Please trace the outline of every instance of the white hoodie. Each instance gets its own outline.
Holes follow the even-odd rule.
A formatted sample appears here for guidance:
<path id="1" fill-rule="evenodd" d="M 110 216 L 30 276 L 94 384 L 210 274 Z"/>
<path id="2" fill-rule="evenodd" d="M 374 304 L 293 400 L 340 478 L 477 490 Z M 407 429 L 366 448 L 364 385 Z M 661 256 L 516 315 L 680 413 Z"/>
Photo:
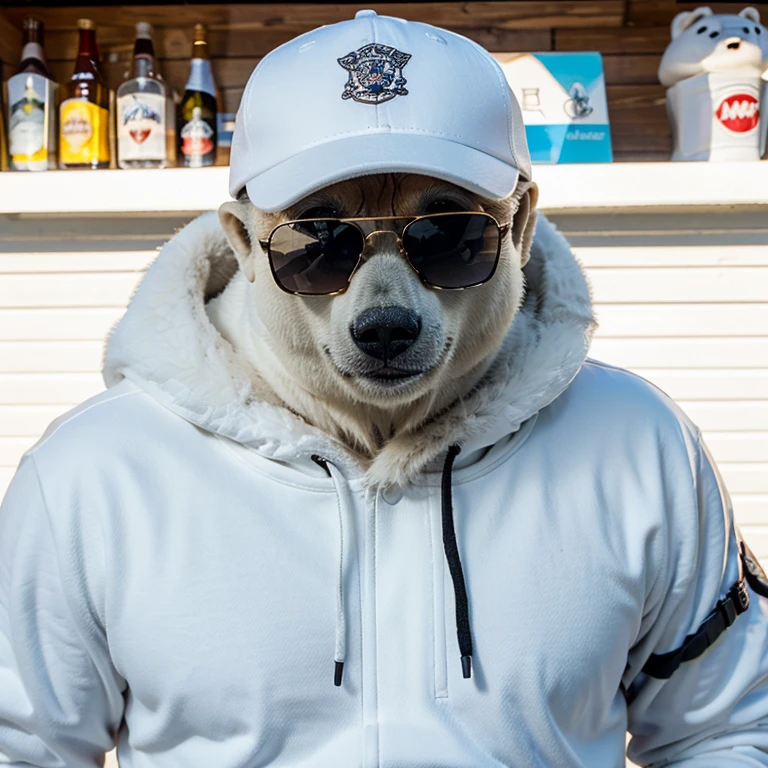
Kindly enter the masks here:
<path id="1" fill-rule="evenodd" d="M 768 600 L 750 589 L 751 605 L 701 657 L 684 663 L 667 681 L 640 672 L 650 656 L 677 649 L 740 577 L 731 506 L 697 430 L 665 395 L 635 375 L 584 359 L 593 327 L 587 284 L 566 243 L 542 217 L 527 272 L 528 297 L 489 376 L 476 390 L 413 438 L 394 447 L 376 465 L 378 475 L 400 478 L 400 485 L 375 485 L 339 444 L 284 410 L 251 400 L 249 377 L 206 315 L 204 299 L 239 278 L 214 216 L 202 216 L 163 248 L 109 342 L 104 373 L 109 389 L 58 420 L 23 460 L 0 511 L 0 765 L 80 768 L 97 765 L 116 737 L 121 768 L 423 768 L 622 767 L 626 729 L 634 734 L 628 754 L 640 765 L 716 768 L 768 766 Z M 457 641 L 455 592 L 444 552 L 442 515 L 452 513 L 466 588 L 472 647 L 472 677 L 464 678 Z M 453 444 L 462 446 L 453 471 L 440 472 Z"/>

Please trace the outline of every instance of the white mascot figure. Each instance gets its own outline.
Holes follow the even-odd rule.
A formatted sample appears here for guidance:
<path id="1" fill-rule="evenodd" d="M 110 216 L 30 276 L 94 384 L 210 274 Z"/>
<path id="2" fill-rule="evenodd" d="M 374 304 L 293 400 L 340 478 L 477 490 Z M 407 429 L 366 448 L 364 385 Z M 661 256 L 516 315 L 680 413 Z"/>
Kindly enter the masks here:
<path id="1" fill-rule="evenodd" d="M 671 40 L 661 60 L 658 73 L 659 81 L 667 87 L 667 109 L 673 132 L 673 160 L 759 160 L 764 151 L 768 126 L 768 31 L 760 22 L 760 13 L 753 7 L 744 8 L 739 14 L 714 14 L 709 7 L 701 7 L 693 11 L 679 13 L 671 23 Z"/>

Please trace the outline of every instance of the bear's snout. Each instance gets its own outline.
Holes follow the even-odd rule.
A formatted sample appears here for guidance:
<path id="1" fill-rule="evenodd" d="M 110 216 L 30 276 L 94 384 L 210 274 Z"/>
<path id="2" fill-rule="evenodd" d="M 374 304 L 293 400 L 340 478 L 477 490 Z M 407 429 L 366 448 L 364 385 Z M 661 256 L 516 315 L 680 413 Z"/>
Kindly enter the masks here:
<path id="1" fill-rule="evenodd" d="M 373 307 L 364 311 L 357 317 L 350 329 L 354 342 L 364 353 L 387 363 L 408 349 L 416 340 L 421 330 L 421 317 L 413 310 L 400 306 Z"/>

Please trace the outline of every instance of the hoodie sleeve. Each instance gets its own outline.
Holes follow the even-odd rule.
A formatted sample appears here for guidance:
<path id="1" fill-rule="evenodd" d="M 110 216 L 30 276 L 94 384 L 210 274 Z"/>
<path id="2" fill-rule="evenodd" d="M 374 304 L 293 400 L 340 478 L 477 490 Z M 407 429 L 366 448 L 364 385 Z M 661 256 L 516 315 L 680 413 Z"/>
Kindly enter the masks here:
<path id="1" fill-rule="evenodd" d="M 93 563 L 85 563 L 82 554 L 97 538 L 72 526 L 72 540 L 56 542 L 48 514 L 67 514 L 68 510 L 48 509 L 32 455 L 25 456 L 0 507 L 0 765 L 58 768 L 81 768 L 103 765 L 105 751 L 112 750 L 123 710 L 123 682 L 110 663 L 104 632 L 97 618 L 97 609 L 86 585 L 93 574 Z M 92 559 L 101 564 L 98 550 Z"/>
<path id="2" fill-rule="evenodd" d="M 693 482 L 690 491 L 680 495 L 691 500 L 680 504 L 680 496 L 667 512 L 669 529 L 662 532 L 666 544 L 665 561 L 647 604 L 639 639 L 631 652 L 623 683 L 628 690 L 628 730 L 632 736 L 627 755 L 636 764 L 650 768 L 755 768 L 768 765 L 768 600 L 748 587 L 750 604 L 701 656 L 681 664 L 668 680 L 655 679 L 640 672 L 651 654 L 662 654 L 679 648 L 688 634 L 693 633 L 738 580 L 740 573 L 739 543 L 730 500 L 715 465 L 697 430 L 685 434 Z"/>

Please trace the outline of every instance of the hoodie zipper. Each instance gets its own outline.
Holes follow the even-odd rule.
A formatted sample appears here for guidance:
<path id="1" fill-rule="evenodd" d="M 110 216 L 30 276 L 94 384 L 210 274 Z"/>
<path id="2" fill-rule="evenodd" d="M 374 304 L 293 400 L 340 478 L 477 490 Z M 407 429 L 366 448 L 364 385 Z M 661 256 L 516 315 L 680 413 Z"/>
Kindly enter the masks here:
<path id="1" fill-rule="evenodd" d="M 366 491 L 365 498 L 363 577 L 361 600 L 362 634 L 362 687 L 364 738 L 364 768 L 377 768 L 380 764 L 379 741 L 379 715 L 378 698 L 379 694 L 377 634 L 378 628 L 376 601 L 378 527 L 377 529 L 379 492 Z"/>
<path id="2" fill-rule="evenodd" d="M 456 537 L 452 496 L 452 472 L 454 461 L 461 449 L 454 444 L 448 451 L 444 463 L 438 509 L 434 495 L 428 496 L 431 559 L 434 698 L 448 698 L 448 659 L 446 617 L 446 567 L 450 571 L 456 611 L 456 623 L 463 678 L 471 678 L 472 642 L 467 591 Z M 361 594 L 362 646 L 361 671 L 364 738 L 364 766 L 379 765 L 377 618 L 376 602 L 378 519 L 378 502 L 380 497 L 386 500 L 385 494 L 379 489 L 365 492 L 363 579 Z M 311 459 L 324 469 L 335 485 L 339 527 L 339 567 L 337 585 L 336 644 L 334 655 L 334 685 L 341 687 L 346 655 L 346 618 L 344 586 L 347 557 L 348 537 L 354 528 L 353 521 L 345 522 L 346 512 L 341 485 L 342 477 L 331 463 L 316 454 Z"/>

